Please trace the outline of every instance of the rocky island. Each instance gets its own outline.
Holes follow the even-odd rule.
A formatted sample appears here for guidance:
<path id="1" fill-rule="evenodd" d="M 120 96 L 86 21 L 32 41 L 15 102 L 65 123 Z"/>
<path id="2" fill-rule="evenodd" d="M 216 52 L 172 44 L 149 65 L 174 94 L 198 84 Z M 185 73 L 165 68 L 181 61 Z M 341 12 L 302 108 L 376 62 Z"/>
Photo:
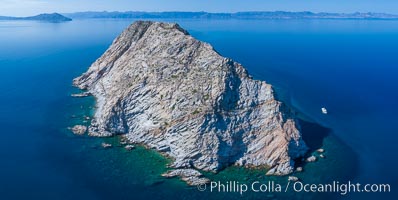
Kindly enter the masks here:
<path id="1" fill-rule="evenodd" d="M 64 16 L 58 13 L 44 13 L 38 15 L 27 17 L 16 17 L 0 16 L 0 20 L 26 20 L 41 21 L 52 22 L 56 23 L 59 22 L 63 22 L 72 21 L 72 19 Z"/>
<path id="2" fill-rule="evenodd" d="M 302 157 L 308 149 L 301 135 L 299 125 L 292 111 L 281 102 L 276 99 L 271 85 L 263 81 L 254 80 L 242 65 L 230 59 L 222 57 L 211 45 L 194 38 L 177 24 L 146 21 L 137 21 L 131 25 L 117 37 L 103 55 L 91 65 L 87 72 L 74 79 L 73 84 L 96 98 L 97 108 L 87 134 L 93 136 L 111 136 L 123 134 L 131 143 L 141 144 L 154 149 L 173 159 L 171 167 L 178 170 L 169 172 L 163 176 L 179 176 L 192 185 L 203 183 L 206 179 L 201 178 L 199 173 L 191 170 L 199 170 L 216 172 L 231 165 L 250 167 L 267 167 L 269 175 L 285 175 L 293 172 L 295 159 Z"/>

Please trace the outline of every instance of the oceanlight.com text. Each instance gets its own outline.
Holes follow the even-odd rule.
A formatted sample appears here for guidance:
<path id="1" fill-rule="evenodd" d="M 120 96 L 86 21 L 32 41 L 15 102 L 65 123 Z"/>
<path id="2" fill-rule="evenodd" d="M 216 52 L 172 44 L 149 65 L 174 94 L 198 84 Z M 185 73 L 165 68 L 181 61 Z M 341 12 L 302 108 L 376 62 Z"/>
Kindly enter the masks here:
<path id="1" fill-rule="evenodd" d="M 228 193 L 238 193 L 242 195 L 247 192 L 264 193 L 269 193 L 292 192 L 290 191 L 301 193 L 301 192 L 308 193 L 337 193 L 344 196 L 350 193 L 386 193 L 391 192 L 391 188 L 390 184 L 365 184 L 350 182 L 352 181 L 344 182 L 334 181 L 330 183 L 314 184 L 316 183 L 304 183 L 300 181 L 294 182 L 290 182 L 290 181 L 285 184 L 278 183 L 273 181 L 255 181 L 251 183 L 241 183 L 238 181 L 227 181 L 223 182 L 219 181 L 213 181 L 208 184 L 198 185 L 197 187 L 199 191 L 221 192 Z"/>

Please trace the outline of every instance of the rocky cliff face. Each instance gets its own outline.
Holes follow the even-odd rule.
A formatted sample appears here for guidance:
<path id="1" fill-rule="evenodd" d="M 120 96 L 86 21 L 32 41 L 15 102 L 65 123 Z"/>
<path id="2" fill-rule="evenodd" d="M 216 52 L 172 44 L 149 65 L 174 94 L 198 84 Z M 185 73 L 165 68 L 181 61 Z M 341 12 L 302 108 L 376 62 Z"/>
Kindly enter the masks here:
<path id="1" fill-rule="evenodd" d="M 197 40 L 176 24 L 144 21 L 138 21 L 129 26 L 121 35 L 117 37 L 107 51 L 82 75 L 74 80 L 74 85 L 89 92 L 97 98 L 97 109 L 88 134 L 95 136 L 109 136 L 117 134 L 125 134 L 130 141 L 144 144 L 168 155 L 174 159 L 172 167 L 179 168 L 194 168 L 209 171 L 216 171 L 233 164 L 244 166 L 263 166 L 271 168 L 268 174 L 284 175 L 293 171 L 294 159 L 303 156 L 307 149 L 299 131 L 297 122 L 288 109 L 280 102 L 275 99 L 271 85 L 264 82 L 252 79 L 241 65 L 217 53 L 211 45 Z"/>

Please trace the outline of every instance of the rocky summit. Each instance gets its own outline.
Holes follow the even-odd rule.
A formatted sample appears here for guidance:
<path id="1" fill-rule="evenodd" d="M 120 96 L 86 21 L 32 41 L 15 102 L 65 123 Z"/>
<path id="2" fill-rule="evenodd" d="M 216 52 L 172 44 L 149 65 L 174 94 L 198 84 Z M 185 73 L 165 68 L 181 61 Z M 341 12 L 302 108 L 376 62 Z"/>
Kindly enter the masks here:
<path id="1" fill-rule="evenodd" d="M 172 168 L 196 169 L 215 172 L 231 165 L 250 167 L 265 167 L 269 169 L 267 174 L 282 175 L 291 173 L 294 168 L 294 160 L 306 154 L 307 147 L 301 136 L 298 123 L 290 109 L 276 99 L 271 85 L 263 81 L 254 80 L 242 65 L 220 55 L 210 44 L 197 40 L 177 24 L 146 21 L 137 21 L 131 25 L 118 36 L 102 56 L 92 64 L 89 70 L 73 81 L 74 85 L 96 97 L 97 109 L 88 131 L 91 136 L 108 136 L 123 134 L 132 143 L 139 143 L 155 149 L 173 159 Z"/>

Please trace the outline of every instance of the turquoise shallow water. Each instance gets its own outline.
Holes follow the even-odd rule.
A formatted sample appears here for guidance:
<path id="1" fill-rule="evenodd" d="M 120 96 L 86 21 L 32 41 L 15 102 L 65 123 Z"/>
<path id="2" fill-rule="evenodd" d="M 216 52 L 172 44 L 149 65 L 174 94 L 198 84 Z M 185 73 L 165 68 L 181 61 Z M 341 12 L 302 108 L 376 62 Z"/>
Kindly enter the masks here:
<path id="1" fill-rule="evenodd" d="M 196 188 L 188 187 L 177 179 L 164 179 L 158 175 L 164 172 L 169 161 L 155 152 L 141 148 L 128 152 L 117 146 L 118 138 L 104 139 L 74 136 L 65 128 L 75 124 L 85 123 L 83 117 L 92 115 L 94 108 L 94 98 L 75 99 L 68 96 L 77 90 L 71 87 L 71 80 L 86 70 L 89 65 L 104 52 L 113 40 L 132 20 L 76 20 L 71 22 L 58 24 L 31 22 L 0 22 L 0 122 L 2 128 L 0 144 L 0 178 L 1 199 L 108 199 L 112 198 L 125 199 L 166 199 L 170 198 L 185 199 L 291 199 L 336 199 L 342 196 L 334 194 L 271 193 L 231 193 L 199 192 Z M 325 147 L 327 158 L 304 166 L 304 172 L 296 175 L 305 182 L 326 183 L 335 180 L 351 180 L 367 183 L 387 183 L 397 186 L 398 175 L 395 171 L 398 161 L 394 153 L 398 150 L 395 144 L 397 138 L 396 117 L 398 97 L 397 69 L 398 21 L 312 20 L 228 20 L 224 21 L 176 20 L 195 37 L 212 44 L 217 51 L 242 63 L 256 79 L 265 80 L 274 85 L 279 98 L 296 109 L 305 118 L 313 123 L 302 123 L 305 140 L 312 148 Z M 274 181 L 285 186 L 287 177 L 264 177 L 265 170 L 248 170 L 232 167 L 217 174 L 208 174 L 213 180 L 236 181 L 249 184 L 255 181 Z M 349 194 L 350 199 L 388 198 L 387 194 Z M 99 147 L 104 140 L 115 144 L 115 148 L 105 150 Z M 325 116 L 319 112 L 322 106 L 327 107 L 330 114 Z"/>

